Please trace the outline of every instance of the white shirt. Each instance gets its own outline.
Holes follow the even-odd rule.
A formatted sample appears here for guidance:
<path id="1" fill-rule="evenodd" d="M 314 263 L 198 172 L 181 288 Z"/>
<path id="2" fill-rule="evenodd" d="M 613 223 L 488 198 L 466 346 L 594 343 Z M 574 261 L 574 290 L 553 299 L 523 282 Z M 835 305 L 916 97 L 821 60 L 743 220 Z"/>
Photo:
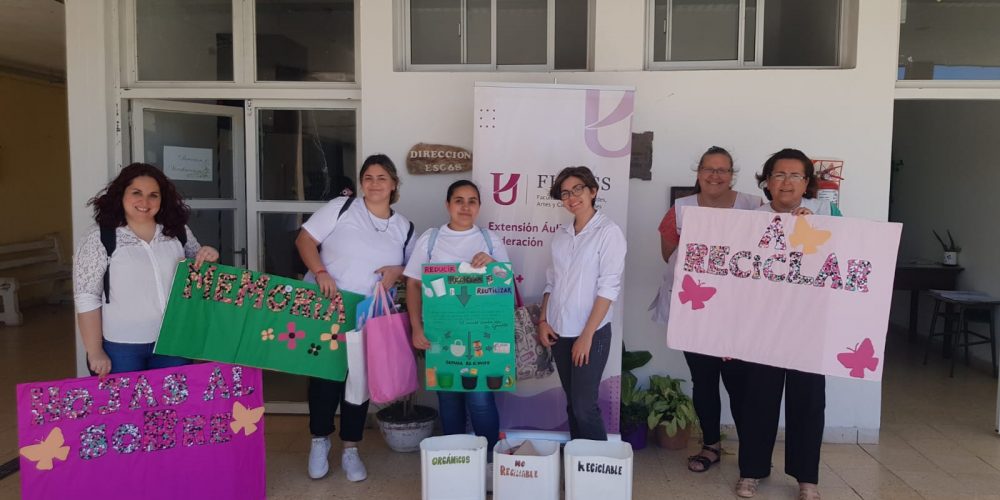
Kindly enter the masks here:
<path id="1" fill-rule="evenodd" d="M 802 198 L 799 207 L 803 207 L 811 210 L 814 215 L 824 215 L 828 216 L 832 215 L 832 208 L 829 201 L 816 198 Z M 757 211 L 761 211 L 774 213 L 775 212 L 770 202 L 768 202 L 758 208 Z"/>
<path id="2" fill-rule="evenodd" d="M 418 280 L 422 278 L 423 264 L 431 262 L 438 263 L 452 263 L 469 262 L 478 253 L 482 252 L 489 253 L 489 248 L 480 228 L 476 226 L 464 231 L 456 231 L 451 229 L 446 225 L 439 227 L 437 237 L 429 260 L 427 252 L 430 237 L 434 229 L 429 229 L 422 234 L 417 241 L 413 252 L 404 271 L 405 276 Z M 487 235 L 491 238 L 493 251 L 491 255 L 497 262 L 510 262 L 507 251 L 501 239 L 492 231 L 486 230 Z"/>
<path id="3" fill-rule="evenodd" d="M 742 210 L 755 210 L 762 206 L 763 200 L 760 196 L 737 192 L 737 196 L 731 208 Z M 700 206 L 698 202 L 698 194 L 678 198 L 675 202 L 675 216 L 677 231 L 680 235 L 682 226 L 682 218 L 686 207 L 691 206 Z"/>
<path id="4" fill-rule="evenodd" d="M 118 227 L 116 231 L 116 246 L 110 260 L 110 303 L 105 303 L 103 277 L 109 263 L 106 250 L 101 241 L 99 228 L 95 225 L 81 241 L 74 256 L 74 300 L 78 314 L 101 308 L 103 337 L 112 342 L 136 344 L 155 342 L 158 338 L 160 327 L 177 265 L 182 259 L 194 257 L 201 247 L 189 228 L 185 228 L 188 242 L 183 247 L 178 239 L 162 235 L 162 226 L 158 224 L 152 239 L 148 244 L 126 226 Z"/>
<path id="5" fill-rule="evenodd" d="M 404 244 L 411 226 L 410 221 L 400 214 L 394 212 L 389 219 L 378 218 L 369 211 L 362 198 L 355 199 L 344 213 L 337 218 L 348 197 L 339 197 L 330 201 L 311 216 L 302 226 L 320 245 L 320 257 L 325 268 L 335 281 L 338 288 L 365 296 L 371 295 L 374 287 L 381 278 L 375 271 L 382 267 L 404 265 L 413 247 L 413 237 L 404 250 Z M 315 283 L 315 278 L 310 271 L 303 280 Z"/>
<path id="6" fill-rule="evenodd" d="M 602 297 L 614 302 L 620 293 L 626 253 L 626 240 L 620 227 L 598 210 L 579 234 L 575 233 L 574 224 L 569 224 L 555 234 L 551 242 L 552 263 L 546 273 L 546 284 L 544 292 L 550 294 L 547 302 L 546 319 L 555 332 L 563 337 L 577 337 L 581 335 L 597 297 Z M 613 316 L 613 303 L 598 327 L 599 328 L 610 322 Z"/>

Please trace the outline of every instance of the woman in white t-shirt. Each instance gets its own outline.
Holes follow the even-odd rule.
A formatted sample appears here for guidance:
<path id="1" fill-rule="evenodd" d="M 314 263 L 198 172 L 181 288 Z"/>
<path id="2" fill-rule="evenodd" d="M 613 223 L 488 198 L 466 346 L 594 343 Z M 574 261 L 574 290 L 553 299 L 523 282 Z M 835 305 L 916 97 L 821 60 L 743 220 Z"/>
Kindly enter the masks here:
<path id="1" fill-rule="evenodd" d="M 495 233 L 474 225 L 480 209 L 480 194 L 477 186 L 469 180 L 459 180 L 450 185 L 447 192 L 445 205 L 450 217 L 448 224 L 429 229 L 420 236 L 404 271 L 407 281 L 407 302 L 412 330 L 412 343 L 418 349 L 425 350 L 431 347 L 424 330 L 422 315 L 422 266 L 426 263 L 444 263 L 467 262 L 474 267 L 482 267 L 492 262 L 510 262 L 504 243 Z M 477 435 L 485 437 L 488 443 L 487 458 L 492 462 L 492 450 L 499 437 L 499 418 L 493 392 L 466 392 L 436 391 L 443 431 L 445 435 L 465 433 L 467 414 Z"/>
<path id="2" fill-rule="evenodd" d="M 90 371 L 97 375 L 179 366 L 189 363 L 186 358 L 153 354 L 177 265 L 184 258 L 194 258 L 198 267 L 205 261 L 214 262 L 220 257 L 218 251 L 210 246 L 201 246 L 186 225 L 190 213 L 173 183 L 154 165 L 134 163 L 122 169 L 117 177 L 100 193 L 90 200 L 97 223 L 81 241 L 74 256 L 74 295 L 78 324 Z"/>
<path id="3" fill-rule="evenodd" d="M 567 401 L 567 414 L 571 439 L 607 440 L 607 435 L 598 402 L 600 383 L 611 349 L 613 305 L 620 293 L 626 253 L 626 240 L 620 227 L 595 206 L 599 185 L 591 170 L 584 166 L 564 168 L 555 179 L 550 190 L 550 197 L 561 201 L 564 208 L 574 216 L 573 222 L 554 234 L 551 243 L 552 262 L 547 271 L 538 331 L 539 340 L 545 347 L 551 347 L 562 387 Z"/>
<path id="4" fill-rule="evenodd" d="M 739 452 L 740 477 L 735 489 L 737 495 L 746 499 L 754 496 L 760 479 L 768 476 L 770 472 L 783 395 L 785 403 L 785 471 L 799 482 L 799 500 L 819 500 L 818 479 L 821 446 L 825 421 L 825 375 L 747 362 L 744 402 L 742 410 L 744 417 L 739 432 L 740 443 Z M 827 201 L 817 199 L 818 182 L 813 163 L 803 152 L 795 149 L 784 149 L 772 155 L 765 163 L 762 172 L 756 176 L 769 202 L 757 209 L 761 211 L 797 215 L 841 215 L 836 206 Z"/>
<path id="5" fill-rule="evenodd" d="M 712 145 L 701 157 L 698 164 L 695 194 L 678 199 L 665 215 L 659 226 L 661 253 L 667 267 L 659 292 L 649 308 L 654 310 L 653 320 L 663 324 L 667 323 L 674 276 L 673 272 L 685 208 L 691 206 L 755 210 L 761 206 L 762 201 L 760 196 L 739 192 L 732 189 L 736 169 L 731 154 L 724 148 Z M 719 389 L 720 377 L 729 395 L 731 411 L 738 428 L 740 420 L 741 399 L 745 368 L 745 364 L 739 360 L 728 359 L 691 352 L 683 352 L 691 374 L 692 388 L 692 397 L 703 435 L 703 446 L 698 454 L 688 457 L 688 469 L 694 472 L 704 472 L 721 459 L 721 401 Z"/>
<path id="6" fill-rule="evenodd" d="M 299 254 L 309 271 L 304 280 L 317 283 L 326 296 L 333 297 L 339 289 L 368 296 L 379 281 L 388 289 L 392 287 L 400 277 L 412 246 L 413 225 L 408 219 L 392 210 L 390 205 L 399 200 L 399 178 L 393 162 L 386 155 L 378 154 L 367 157 L 360 170 L 362 198 L 337 197 L 323 206 L 304 223 L 296 241 Z M 366 469 L 358 453 L 357 444 L 362 439 L 369 403 L 353 404 L 344 399 L 345 382 L 310 377 L 308 395 L 312 440 L 308 470 L 310 478 L 321 479 L 329 470 L 328 454 L 331 446 L 329 436 L 334 430 L 333 420 L 340 405 L 340 437 L 343 443 L 342 466 L 349 481 L 361 481 L 367 477 Z"/>

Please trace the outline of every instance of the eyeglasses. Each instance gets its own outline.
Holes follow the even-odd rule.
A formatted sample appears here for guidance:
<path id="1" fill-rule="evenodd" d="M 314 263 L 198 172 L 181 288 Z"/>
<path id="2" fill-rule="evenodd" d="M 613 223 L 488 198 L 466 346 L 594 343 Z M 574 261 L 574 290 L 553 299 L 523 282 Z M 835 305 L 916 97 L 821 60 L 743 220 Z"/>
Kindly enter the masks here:
<path id="1" fill-rule="evenodd" d="M 726 169 L 710 168 L 704 167 L 699 167 L 698 170 L 699 172 L 707 174 L 713 174 L 719 176 L 730 175 L 734 172 L 732 168 Z"/>
<path id="2" fill-rule="evenodd" d="M 779 172 L 777 173 L 772 173 L 769 177 L 773 180 L 780 182 L 784 182 L 785 180 L 789 180 L 793 182 L 800 182 L 805 181 L 807 177 L 803 174 L 797 173 L 793 173 L 789 174 L 784 172 Z"/>
<path id="3" fill-rule="evenodd" d="M 585 184 L 579 184 L 568 190 L 564 190 L 560 192 L 560 200 L 567 200 L 571 195 L 575 197 L 579 197 L 583 193 L 586 188 Z"/>

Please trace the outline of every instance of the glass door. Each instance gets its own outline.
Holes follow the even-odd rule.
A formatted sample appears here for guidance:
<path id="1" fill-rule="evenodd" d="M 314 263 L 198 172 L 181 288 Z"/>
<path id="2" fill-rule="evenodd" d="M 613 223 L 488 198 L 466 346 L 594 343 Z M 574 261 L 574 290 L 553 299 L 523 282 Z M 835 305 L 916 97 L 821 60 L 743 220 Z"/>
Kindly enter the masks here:
<path id="1" fill-rule="evenodd" d="M 356 192 L 356 181 L 358 132 L 356 103 L 347 101 L 285 100 L 250 100 L 246 102 L 247 130 L 247 200 L 248 264 L 250 268 L 272 274 L 301 279 L 306 269 L 298 255 L 294 242 L 302 223 L 329 200 L 348 192 Z M 264 371 L 264 383 L 269 412 L 306 413 L 307 377 L 269 371 Z"/>
<path id="2" fill-rule="evenodd" d="M 220 251 L 220 263 L 242 267 L 247 266 L 246 239 L 246 227 L 245 136 L 242 101 L 236 106 L 160 100 L 132 100 L 132 161 L 149 163 L 161 169 L 174 183 L 185 201 L 192 208 L 189 226 L 200 244 L 213 246 Z"/>

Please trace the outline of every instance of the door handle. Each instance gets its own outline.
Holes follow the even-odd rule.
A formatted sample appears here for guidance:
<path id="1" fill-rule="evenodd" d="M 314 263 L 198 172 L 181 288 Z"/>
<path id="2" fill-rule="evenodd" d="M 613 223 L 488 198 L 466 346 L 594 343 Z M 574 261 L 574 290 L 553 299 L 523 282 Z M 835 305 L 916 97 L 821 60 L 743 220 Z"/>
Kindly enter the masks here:
<path id="1" fill-rule="evenodd" d="M 247 251 L 246 247 L 241 249 L 233 251 L 234 256 L 237 257 L 238 262 L 235 263 L 237 267 L 245 267 L 247 259 Z"/>

